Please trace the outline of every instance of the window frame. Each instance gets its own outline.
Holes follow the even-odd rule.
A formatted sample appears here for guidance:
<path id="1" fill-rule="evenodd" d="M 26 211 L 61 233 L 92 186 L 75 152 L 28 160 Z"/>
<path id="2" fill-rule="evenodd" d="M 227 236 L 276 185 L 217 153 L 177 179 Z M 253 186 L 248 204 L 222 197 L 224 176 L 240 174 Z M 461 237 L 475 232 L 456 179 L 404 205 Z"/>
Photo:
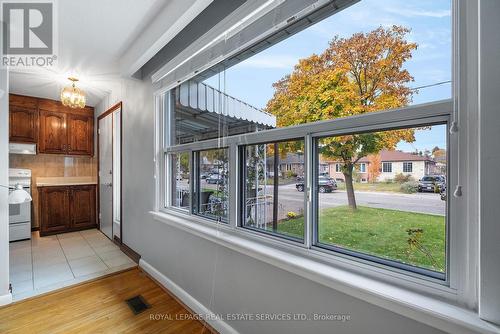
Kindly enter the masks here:
<path id="1" fill-rule="evenodd" d="M 405 161 L 404 163 L 403 161 L 403 169 L 402 167 L 403 173 L 413 173 L 413 162 L 409 162 Z M 407 167 L 409 166 L 410 168 Z"/>
<path id="2" fill-rule="evenodd" d="M 246 229 L 254 233 L 260 233 L 268 235 L 273 238 L 282 239 L 288 243 L 291 243 L 299 245 L 306 246 L 307 224 L 304 223 L 304 238 L 299 238 L 288 235 L 260 229 L 245 225 L 245 195 L 246 191 L 245 187 L 246 173 L 246 147 L 253 145 L 265 145 L 283 142 L 300 141 L 304 141 L 304 149 L 307 151 L 305 137 L 290 138 L 283 140 L 279 140 L 268 142 L 259 142 L 244 144 L 237 144 L 238 156 L 238 164 L 239 168 L 237 172 L 239 188 L 239 194 L 243 194 L 239 196 L 238 207 L 238 220 L 235 225 L 239 228 Z M 305 162 L 306 157 L 304 153 L 304 188 L 306 184 L 305 180 L 307 176 Z M 304 217 L 305 219 L 306 205 L 306 201 L 304 201 Z M 279 200 L 279 193 L 278 198 Z"/>
<path id="3" fill-rule="evenodd" d="M 246 235 L 255 235 L 259 238 L 268 238 L 288 245 L 292 245 L 337 257 L 343 258 L 358 264 L 362 263 L 392 274 L 397 273 L 403 278 L 411 277 L 423 282 L 425 281 L 455 289 L 455 283 L 452 279 L 451 271 L 455 271 L 456 266 L 452 264 L 451 258 L 457 259 L 457 255 L 452 255 L 450 233 L 449 215 L 447 215 L 447 263 L 446 278 L 442 279 L 407 270 L 357 257 L 352 254 L 345 254 L 330 250 L 326 250 L 322 247 L 316 247 L 315 243 L 316 237 L 314 224 L 317 223 L 313 198 L 315 193 L 313 180 L 317 177 L 317 167 L 314 156 L 314 141 L 320 137 L 350 134 L 356 132 L 379 131 L 407 127 L 415 127 L 436 124 L 451 123 L 453 108 L 452 100 L 444 100 L 434 102 L 337 119 L 321 121 L 283 128 L 279 128 L 225 137 L 221 139 L 214 139 L 171 146 L 163 148 L 164 153 L 182 152 L 187 150 L 193 152 L 203 150 L 229 147 L 229 194 L 228 223 L 219 223 L 208 218 L 190 213 L 191 217 L 195 216 L 210 224 L 224 225 L 228 228 Z M 255 144 L 278 141 L 296 140 L 301 138 L 305 140 L 304 155 L 305 164 L 304 169 L 305 179 L 304 204 L 305 230 L 303 243 L 285 237 L 242 226 L 241 197 L 238 193 L 241 189 L 242 175 L 240 152 L 240 147 Z M 448 142 L 449 153 L 447 160 L 452 156 L 452 142 L 449 137 Z M 171 209 L 180 213 L 173 208 L 164 207 L 159 210 L 168 214 Z M 453 200 L 447 201 L 447 213 Z M 181 214 L 187 214 L 182 210 Z M 231 166 L 240 166 L 235 168 Z"/>
<path id="4" fill-rule="evenodd" d="M 384 267 L 380 268 L 372 263 L 365 263 L 335 254 L 320 252 L 307 245 L 303 247 L 288 244 L 281 239 L 241 230 L 235 223 L 239 217 L 233 209 L 238 207 L 237 179 L 234 170 L 230 175 L 230 191 L 229 226 L 216 225 L 219 228 L 248 240 L 255 240 L 276 249 L 285 249 L 294 254 L 330 264 L 337 268 L 349 270 L 382 282 L 394 283 L 414 291 L 441 297 L 448 301 L 459 302 L 473 310 L 477 302 L 477 278 L 474 274 L 477 268 L 477 253 L 473 247 L 476 242 L 477 228 L 474 224 L 468 224 L 467 220 L 473 221 L 478 218 L 474 215 L 478 206 L 477 196 L 478 192 L 472 174 L 477 173 L 477 166 L 472 162 L 458 159 L 458 155 L 471 155 L 473 160 L 478 155 L 474 148 L 474 131 L 478 119 L 465 117 L 465 113 L 469 111 L 468 99 L 474 101 L 475 95 L 466 92 L 476 84 L 465 76 L 459 81 L 459 73 L 477 74 L 477 69 L 468 62 L 459 60 L 459 56 L 468 54 L 471 47 L 478 39 L 466 39 L 466 32 L 470 30 L 466 25 L 467 13 L 470 8 L 463 6 L 459 9 L 459 5 L 466 4 L 464 0 L 452 0 L 453 68 L 453 98 L 445 101 L 436 101 L 406 108 L 421 109 L 420 113 L 415 118 L 432 120 L 434 116 L 447 117 L 449 127 L 463 116 L 461 123 L 463 131 L 454 130 L 449 136 L 447 162 L 447 180 L 450 191 L 463 185 L 470 191 L 461 197 L 448 196 L 448 220 L 452 221 L 447 231 L 450 264 L 447 271 L 448 275 L 447 283 L 433 281 L 419 275 L 414 276 L 406 272 L 401 273 Z M 164 154 L 171 151 L 189 149 L 190 146 L 164 148 L 163 123 L 164 93 L 196 75 L 197 71 L 175 82 L 163 82 L 155 92 L 155 117 L 156 121 L 155 134 L 155 211 L 173 219 L 189 218 L 186 222 L 197 222 L 213 229 L 214 224 L 199 217 L 194 217 L 165 206 L 164 178 L 165 168 Z M 337 119 L 335 124 L 320 124 L 316 130 L 329 131 L 337 131 L 341 128 L 352 129 L 355 116 L 349 120 Z M 230 143 L 230 163 L 239 161 L 236 140 L 224 138 L 224 143 Z M 273 129 L 271 133 L 266 135 L 270 141 L 284 137 L 283 129 Z M 297 130 L 305 137 L 306 143 L 312 139 L 305 126 L 293 127 L 297 138 Z M 381 112 L 365 115 L 371 120 L 378 124 Z M 393 121 L 404 123 L 406 119 L 395 112 Z M 306 159 L 305 173 L 312 167 L 311 162 Z M 451 106 L 445 114 L 441 112 L 444 105 Z M 306 177 L 304 181 L 311 185 L 312 180 Z M 469 243 L 473 245 L 468 247 L 457 247 Z M 245 140 L 253 136 L 238 136 Z M 205 143 L 207 148 L 214 144 Z M 459 274 L 466 271 L 466 275 Z"/>
<path id="5" fill-rule="evenodd" d="M 360 173 L 366 173 L 366 163 L 362 162 L 364 163 L 359 163 L 359 169 Z"/>
<path id="6" fill-rule="evenodd" d="M 394 164 L 391 162 L 382 162 L 382 173 L 393 173 L 393 168 L 392 164 Z M 385 167 L 387 166 L 388 168 Z"/>
<path id="7" fill-rule="evenodd" d="M 416 275 L 420 275 L 437 282 L 441 281 L 444 285 L 449 284 L 450 280 L 449 272 L 451 261 L 449 231 L 450 230 L 449 207 L 449 201 L 446 202 L 445 229 L 445 252 L 446 258 L 444 274 L 435 271 L 394 260 L 383 258 L 378 256 L 347 248 L 323 243 L 320 242 L 318 234 L 319 228 L 319 218 L 317 217 L 319 210 L 319 193 L 316 188 L 318 183 L 314 182 L 311 184 L 313 208 L 312 219 L 313 240 L 311 240 L 311 248 L 326 252 L 330 251 L 338 253 L 341 256 L 345 256 L 363 261 L 384 267 L 391 267 L 398 270 Z M 449 129 L 450 119 L 446 117 L 439 121 L 427 123 L 407 125 L 403 127 L 397 126 L 390 126 L 373 129 L 364 129 L 364 127 L 360 127 L 361 130 L 345 131 L 329 135 L 319 135 L 313 134 L 313 146 L 312 151 L 314 152 L 313 161 L 313 180 L 318 178 L 317 172 L 319 164 L 319 155 L 316 150 L 318 146 L 317 143 L 319 139 L 326 137 L 378 131 L 388 131 L 392 129 L 413 128 L 423 126 L 446 125 L 447 143 L 447 150 L 449 151 L 450 140 Z M 390 163 L 391 168 L 391 174 L 393 171 L 393 162 L 383 162 L 382 164 Z"/>
<path id="8" fill-rule="evenodd" d="M 211 217 L 207 214 L 199 213 L 200 202 L 199 204 L 200 196 L 201 185 L 200 156 L 200 152 L 208 151 L 213 150 L 227 150 L 228 158 L 227 165 L 228 163 L 228 168 L 227 172 L 230 180 L 231 175 L 230 170 L 229 147 L 225 146 L 220 147 L 212 148 L 207 148 L 199 150 L 191 150 L 190 153 L 192 165 L 190 173 L 191 187 L 192 196 L 191 197 L 189 212 L 196 216 L 201 217 L 208 220 L 213 222 L 222 223 L 227 225 L 229 220 L 229 198 L 228 203 L 227 214 L 225 218 L 219 217 L 215 219 Z M 227 185 L 229 194 L 231 188 L 229 180 Z"/>

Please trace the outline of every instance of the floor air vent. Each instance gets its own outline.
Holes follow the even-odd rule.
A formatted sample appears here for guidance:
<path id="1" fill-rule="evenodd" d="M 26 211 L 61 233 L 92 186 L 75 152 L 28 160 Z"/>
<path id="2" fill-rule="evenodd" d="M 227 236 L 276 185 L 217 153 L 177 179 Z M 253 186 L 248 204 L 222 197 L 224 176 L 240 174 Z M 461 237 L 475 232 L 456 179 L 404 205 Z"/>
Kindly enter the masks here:
<path id="1" fill-rule="evenodd" d="M 126 300 L 127 305 L 128 305 L 134 314 L 136 315 L 151 307 L 141 295 L 136 296 Z"/>

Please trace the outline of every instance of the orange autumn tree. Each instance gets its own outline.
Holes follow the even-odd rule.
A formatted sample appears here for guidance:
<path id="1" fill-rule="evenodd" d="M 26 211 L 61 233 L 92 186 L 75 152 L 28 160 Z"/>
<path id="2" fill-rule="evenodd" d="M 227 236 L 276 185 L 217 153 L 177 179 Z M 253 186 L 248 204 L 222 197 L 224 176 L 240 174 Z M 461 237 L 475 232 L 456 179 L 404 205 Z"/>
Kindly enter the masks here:
<path id="1" fill-rule="evenodd" d="M 380 167 L 381 169 L 381 162 L 380 155 L 378 154 L 370 154 L 368 157 L 369 164 L 367 169 L 368 171 L 368 176 L 369 182 L 375 182 L 380 174 L 381 172 Z"/>
<path id="2" fill-rule="evenodd" d="M 266 110 L 277 117 L 277 125 L 281 127 L 356 115 L 404 106 L 411 102 L 413 91 L 406 85 L 414 79 L 403 66 L 418 45 L 406 41 L 405 37 L 409 33 L 409 29 L 399 26 L 393 26 L 387 29 L 380 27 L 368 33 L 357 33 L 349 38 L 334 37 L 326 50 L 320 55 L 314 54 L 307 58 L 300 60 L 293 72 L 274 84 L 275 94 L 267 104 Z M 356 163 L 364 156 L 377 153 L 383 149 L 394 149 L 399 141 L 414 142 L 414 130 L 408 129 L 362 134 L 356 134 L 326 138 L 319 141 L 319 153 L 326 157 L 332 158 L 341 162 L 344 175 L 349 206 L 353 209 L 357 208 L 353 185 L 353 170 Z"/>

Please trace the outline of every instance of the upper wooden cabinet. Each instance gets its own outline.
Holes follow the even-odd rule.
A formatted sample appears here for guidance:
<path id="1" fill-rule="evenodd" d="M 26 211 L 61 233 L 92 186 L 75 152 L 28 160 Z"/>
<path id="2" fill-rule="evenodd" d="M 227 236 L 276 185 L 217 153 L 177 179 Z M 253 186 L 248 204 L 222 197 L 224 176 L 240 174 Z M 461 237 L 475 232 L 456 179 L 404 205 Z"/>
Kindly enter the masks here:
<path id="1" fill-rule="evenodd" d="M 39 123 L 40 128 L 38 146 L 38 151 L 41 153 L 66 154 L 67 150 L 67 140 L 68 134 L 66 125 L 67 115 L 63 113 L 43 110 L 40 110 Z"/>
<path id="2" fill-rule="evenodd" d="M 38 139 L 38 117 L 37 100 L 36 98 L 24 97 L 16 95 L 10 95 L 9 98 L 10 111 L 9 120 L 9 125 L 10 139 L 12 142 L 29 143 L 36 143 Z"/>
<path id="3" fill-rule="evenodd" d="M 31 109 L 20 107 L 15 106 L 11 106 L 10 109 L 9 121 L 10 141 L 14 142 L 29 143 L 37 143 L 38 137 L 38 113 L 36 109 Z"/>
<path id="4" fill-rule="evenodd" d="M 92 155 L 94 145 L 93 140 L 94 128 L 93 121 L 93 117 L 89 116 L 79 115 L 73 115 L 69 114 L 67 119 L 68 137 L 68 154 L 73 155 Z"/>
<path id="5" fill-rule="evenodd" d="M 90 107 L 86 107 L 81 109 L 73 109 L 64 106 L 58 101 L 10 94 L 10 142 L 37 143 L 38 153 L 54 154 L 77 155 L 83 155 L 92 156 L 94 152 L 94 109 Z"/>

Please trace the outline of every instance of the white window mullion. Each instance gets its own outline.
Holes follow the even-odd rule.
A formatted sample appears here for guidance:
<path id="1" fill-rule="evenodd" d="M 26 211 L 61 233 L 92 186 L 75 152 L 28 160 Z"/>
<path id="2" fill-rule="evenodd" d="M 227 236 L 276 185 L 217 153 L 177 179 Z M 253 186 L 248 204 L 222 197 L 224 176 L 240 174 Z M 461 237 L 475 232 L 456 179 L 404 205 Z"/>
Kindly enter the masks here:
<path id="1" fill-rule="evenodd" d="M 313 183 L 313 177 L 312 173 L 314 169 L 314 141 L 311 135 L 307 135 L 305 138 L 304 151 L 304 190 L 304 229 L 305 227 L 304 236 L 304 243 L 305 247 L 310 248 L 313 243 L 313 232 L 314 210 L 314 204 L 312 198 L 312 191 L 311 187 Z"/>
<path id="2" fill-rule="evenodd" d="M 238 146 L 235 144 L 231 144 L 229 148 L 229 188 L 229 222 L 228 222 L 231 227 L 236 227 L 238 223 L 240 215 L 239 200 L 239 185 L 238 178 L 242 175 L 238 167 L 239 167 Z"/>

